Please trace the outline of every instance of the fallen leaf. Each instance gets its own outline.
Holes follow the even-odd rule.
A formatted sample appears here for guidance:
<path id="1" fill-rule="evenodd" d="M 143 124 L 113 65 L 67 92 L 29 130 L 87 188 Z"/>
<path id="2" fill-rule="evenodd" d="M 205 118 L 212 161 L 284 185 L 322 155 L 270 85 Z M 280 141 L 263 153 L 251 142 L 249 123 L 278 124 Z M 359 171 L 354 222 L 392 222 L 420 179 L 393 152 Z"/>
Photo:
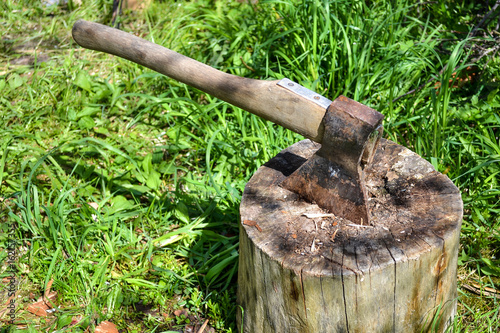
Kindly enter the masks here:
<path id="1" fill-rule="evenodd" d="M 119 332 L 115 325 L 111 322 L 107 321 L 103 321 L 96 327 L 95 332 L 96 333 L 119 333 Z"/>
<path id="2" fill-rule="evenodd" d="M 188 312 L 187 310 L 183 308 L 184 309 L 179 309 L 174 311 L 174 316 L 179 317 L 183 315 L 183 316 L 187 318 L 188 316 Z"/>
<path id="3" fill-rule="evenodd" d="M 8 298 L 4 306 L 0 307 L 0 319 L 4 314 L 4 313 L 8 311 L 9 310 L 8 305 L 12 302 L 10 301 L 14 299 L 14 303 L 15 301 L 15 297 L 17 296 L 18 292 L 16 292 L 16 293 Z"/>
<path id="4" fill-rule="evenodd" d="M 49 297 L 48 296 L 50 293 L 51 288 L 54 280 L 52 278 L 47 284 L 44 295 L 45 297 Z"/>
<path id="5" fill-rule="evenodd" d="M 33 314 L 39 317 L 46 317 L 47 315 L 47 311 L 49 308 L 49 306 L 42 300 L 28 305 L 27 310 L 28 311 Z"/>
<path id="6" fill-rule="evenodd" d="M 71 322 L 69 326 L 73 326 L 77 324 L 82 320 L 82 316 L 80 315 L 76 316 L 73 316 Z"/>
<path id="7" fill-rule="evenodd" d="M 52 280 L 47 284 L 46 294 L 43 296 L 38 298 L 36 302 L 28 305 L 27 310 L 28 311 L 33 314 L 40 317 L 47 317 L 47 311 L 53 308 L 55 301 L 57 297 L 57 291 L 50 292 L 50 288 L 52 284 Z"/>
<path id="8" fill-rule="evenodd" d="M 97 203 L 94 202 L 90 202 L 87 204 L 96 210 L 98 210 L 99 206 Z"/>

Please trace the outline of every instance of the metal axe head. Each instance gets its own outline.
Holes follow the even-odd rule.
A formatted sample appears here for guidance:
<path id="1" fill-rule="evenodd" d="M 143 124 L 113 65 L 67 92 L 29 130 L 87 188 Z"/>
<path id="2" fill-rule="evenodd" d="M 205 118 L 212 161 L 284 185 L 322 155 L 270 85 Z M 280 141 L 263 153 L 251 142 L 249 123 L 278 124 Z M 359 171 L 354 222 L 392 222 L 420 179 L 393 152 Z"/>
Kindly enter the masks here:
<path id="1" fill-rule="evenodd" d="M 324 131 L 321 148 L 297 170 L 286 178 L 282 183 L 283 187 L 298 194 L 305 199 L 316 203 L 322 208 L 358 224 L 369 224 L 370 216 L 367 206 L 367 195 L 364 182 L 364 170 L 371 161 L 376 147 L 383 131 L 382 122 L 383 118 L 382 114 L 364 105 L 344 96 L 340 96 L 331 103 L 327 110 L 323 119 Z"/>

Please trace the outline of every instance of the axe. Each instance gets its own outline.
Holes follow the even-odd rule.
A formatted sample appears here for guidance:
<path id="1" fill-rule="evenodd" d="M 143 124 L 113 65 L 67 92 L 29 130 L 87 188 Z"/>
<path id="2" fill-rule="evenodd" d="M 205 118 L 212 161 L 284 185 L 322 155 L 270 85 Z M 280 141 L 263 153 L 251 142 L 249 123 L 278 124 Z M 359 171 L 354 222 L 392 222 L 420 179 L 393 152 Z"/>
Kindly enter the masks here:
<path id="1" fill-rule="evenodd" d="M 338 216 L 359 224 L 367 224 L 371 221 L 367 205 L 367 194 L 364 184 L 364 171 L 371 162 L 377 145 L 383 131 L 382 114 L 343 95 L 332 101 L 288 79 L 270 81 L 245 78 L 225 73 L 168 49 L 125 32 L 96 23 L 79 20 L 73 26 L 72 33 L 74 40 L 83 47 L 112 54 L 127 59 L 191 86 L 302 135 L 311 140 L 321 144 L 321 148 L 307 161 L 283 181 L 281 186 L 296 193 L 305 200 L 314 202 L 324 209 Z"/>

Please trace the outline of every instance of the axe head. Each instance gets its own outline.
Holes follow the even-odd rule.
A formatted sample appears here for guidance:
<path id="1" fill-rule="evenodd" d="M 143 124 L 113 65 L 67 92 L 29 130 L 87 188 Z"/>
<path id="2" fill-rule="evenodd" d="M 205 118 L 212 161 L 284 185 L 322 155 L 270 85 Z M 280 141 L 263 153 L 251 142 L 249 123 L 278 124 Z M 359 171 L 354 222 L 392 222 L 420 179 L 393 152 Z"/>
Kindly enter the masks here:
<path id="1" fill-rule="evenodd" d="M 324 133 L 320 149 L 298 169 L 290 175 L 282 182 L 281 186 L 300 195 L 304 199 L 312 202 L 338 216 L 359 224 L 369 224 L 370 216 L 367 206 L 367 195 L 364 182 L 364 170 L 371 161 L 383 131 L 382 122 L 383 118 L 382 114 L 364 105 L 341 95 L 331 103 L 326 112 L 323 120 L 324 128 Z"/>

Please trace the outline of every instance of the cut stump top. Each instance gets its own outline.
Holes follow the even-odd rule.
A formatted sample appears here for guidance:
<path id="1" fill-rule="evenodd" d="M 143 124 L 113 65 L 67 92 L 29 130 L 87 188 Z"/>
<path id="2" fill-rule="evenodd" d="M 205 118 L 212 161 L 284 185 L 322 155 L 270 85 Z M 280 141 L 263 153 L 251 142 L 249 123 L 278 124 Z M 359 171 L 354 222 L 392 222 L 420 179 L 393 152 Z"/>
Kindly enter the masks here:
<path id="1" fill-rule="evenodd" d="M 448 177 L 436 171 L 430 163 L 408 149 L 387 140 L 381 140 L 372 163 L 365 173 L 371 219 L 370 225 L 358 225 L 328 213 L 315 204 L 302 200 L 298 195 L 279 186 L 283 180 L 316 152 L 321 146 L 309 140 L 303 140 L 282 151 L 256 172 L 246 186 L 240 208 L 242 224 L 248 236 L 256 246 L 284 267 L 311 276 L 362 274 L 383 268 L 396 262 L 416 259 L 424 252 L 443 247 L 450 235 L 460 229 L 463 207 L 460 193 Z"/>

